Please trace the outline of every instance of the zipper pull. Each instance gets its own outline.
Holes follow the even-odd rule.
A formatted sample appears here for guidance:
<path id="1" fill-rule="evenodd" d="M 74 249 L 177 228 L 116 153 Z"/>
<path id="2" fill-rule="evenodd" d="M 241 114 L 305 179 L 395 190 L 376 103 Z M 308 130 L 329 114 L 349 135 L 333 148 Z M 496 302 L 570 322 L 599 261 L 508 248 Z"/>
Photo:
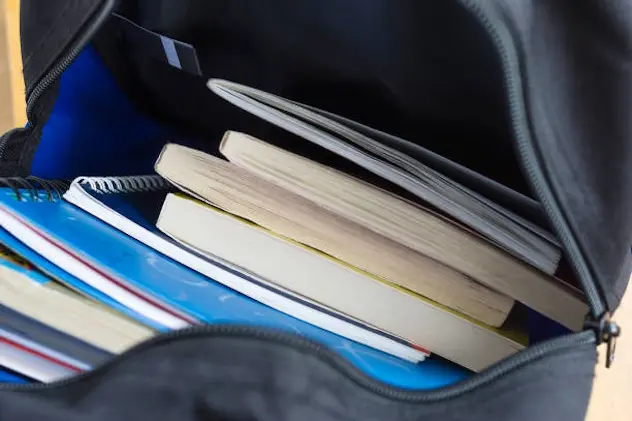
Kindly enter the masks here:
<path id="1" fill-rule="evenodd" d="M 619 336 L 620 336 L 621 330 L 617 323 L 610 321 L 607 325 L 606 339 L 607 343 L 606 360 L 606 368 L 610 368 L 615 359 L 616 341 Z"/>
<path id="2" fill-rule="evenodd" d="M 606 368 L 610 368 L 614 361 L 616 348 L 616 339 L 621 335 L 621 329 L 616 322 L 611 320 L 611 316 L 609 312 L 604 312 L 597 321 L 591 317 L 588 318 L 585 323 L 585 328 L 592 329 L 595 333 L 597 341 L 597 346 L 605 342 L 606 344 L 606 360 L 605 362 Z"/>

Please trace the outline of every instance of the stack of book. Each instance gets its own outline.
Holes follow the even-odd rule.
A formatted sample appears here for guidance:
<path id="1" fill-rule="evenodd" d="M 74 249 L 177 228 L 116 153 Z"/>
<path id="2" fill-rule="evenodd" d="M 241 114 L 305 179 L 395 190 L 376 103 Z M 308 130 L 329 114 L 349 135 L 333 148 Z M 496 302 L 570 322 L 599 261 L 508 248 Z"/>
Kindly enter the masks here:
<path id="1" fill-rule="evenodd" d="M 588 308 L 581 293 L 569 279 L 558 277 L 561 249 L 554 235 L 538 224 L 540 209 L 537 202 L 409 142 L 346 119 L 251 88 L 221 80 L 212 80 L 208 85 L 217 94 L 241 108 L 297 135 L 295 151 L 274 146 L 274 139 L 261 140 L 247 134 L 227 131 L 213 155 L 176 144 L 167 144 L 157 159 L 154 175 L 119 177 L 78 177 L 70 185 L 37 179 L 3 179 L 7 187 L 0 190 L 0 242 L 5 246 L 0 262 L 0 367 L 32 380 L 51 381 L 90 369 L 158 333 L 200 324 L 233 323 L 266 326 L 295 332 L 328 345 L 372 376 L 395 385 L 420 388 L 438 387 L 464 378 L 469 371 L 480 371 L 528 345 L 527 318 L 531 311 L 569 330 L 580 330 Z M 300 153 L 308 141 L 348 160 L 354 170 L 334 168 Z"/>

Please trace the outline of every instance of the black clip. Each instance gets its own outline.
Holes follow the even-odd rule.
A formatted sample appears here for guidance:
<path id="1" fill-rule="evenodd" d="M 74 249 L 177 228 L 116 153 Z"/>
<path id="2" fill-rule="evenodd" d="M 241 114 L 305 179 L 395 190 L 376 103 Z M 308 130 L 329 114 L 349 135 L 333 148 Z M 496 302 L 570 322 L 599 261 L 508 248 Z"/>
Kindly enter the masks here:
<path id="1" fill-rule="evenodd" d="M 605 343 L 607 344 L 606 351 L 606 368 L 610 368 L 615 359 L 616 339 L 621 335 L 621 329 L 616 322 L 612 321 L 610 313 L 606 312 L 600 316 L 598 320 L 595 320 L 590 317 L 585 322 L 584 327 L 588 329 L 592 329 L 595 333 L 598 345 Z"/>

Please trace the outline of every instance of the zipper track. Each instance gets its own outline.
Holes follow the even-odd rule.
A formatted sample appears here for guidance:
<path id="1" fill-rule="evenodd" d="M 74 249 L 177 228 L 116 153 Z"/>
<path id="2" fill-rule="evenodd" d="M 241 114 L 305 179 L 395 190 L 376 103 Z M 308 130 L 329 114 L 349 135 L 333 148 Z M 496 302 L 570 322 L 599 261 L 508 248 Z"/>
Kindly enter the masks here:
<path id="1" fill-rule="evenodd" d="M 203 338 L 239 338 L 254 339 L 288 347 L 314 355 L 327 363 L 361 387 L 387 398 L 413 403 L 432 402 L 456 398 L 472 390 L 483 386 L 508 373 L 536 360 L 553 353 L 572 349 L 578 346 L 595 343 L 595 337 L 592 331 L 583 331 L 538 344 L 478 374 L 456 384 L 435 390 L 425 391 L 411 391 L 387 385 L 370 377 L 339 354 L 316 342 L 299 336 L 268 328 L 232 325 L 207 325 L 169 332 L 155 337 L 108 361 L 100 367 L 63 380 L 45 384 L 22 384 L 18 385 L 0 384 L 0 390 L 23 392 L 44 390 L 72 385 L 104 375 L 108 371 L 155 346 L 165 345 L 176 340 Z"/>
<path id="2" fill-rule="evenodd" d="M 29 122 L 33 125 L 35 122 L 33 112 L 33 108 L 37 101 L 41 96 L 61 75 L 76 58 L 93 37 L 113 11 L 116 4 L 116 0 L 102 0 L 101 4 L 93 15 L 81 30 L 80 34 L 71 44 L 65 53 L 60 57 L 46 74 L 40 79 L 32 90 L 27 94 L 26 111 Z M 2 149 L 2 144 L 0 144 L 0 152 Z"/>
<path id="3" fill-rule="evenodd" d="M 582 252 L 557 202 L 541 167 L 539 157 L 530 134 L 530 130 L 524 103 L 519 63 L 510 40 L 508 42 L 489 17 L 490 12 L 484 9 L 484 1 L 474 0 L 458 0 L 484 26 L 491 37 L 501 58 L 509 102 L 511 118 L 515 140 L 518 146 L 518 152 L 523 171 L 529 179 L 538 199 L 552 223 L 576 272 L 584 290 L 593 318 L 597 319 L 606 311 L 605 300 L 598 289 L 593 275 L 589 269 Z"/>
<path id="4" fill-rule="evenodd" d="M 203 326 L 167 333 L 150 340 L 114 358 L 93 371 L 84 373 L 66 380 L 40 385 L 0 385 L 0 390 L 41 390 L 73 384 L 101 374 L 151 347 L 178 339 L 206 336 L 222 336 L 255 338 L 317 353 L 362 387 L 390 398 L 414 402 L 429 402 L 457 397 L 476 388 L 481 387 L 508 373 L 542 357 L 580 345 L 598 342 L 594 331 L 590 330 L 562 337 L 533 346 L 460 383 L 433 391 L 412 392 L 389 386 L 371 378 L 342 357 L 315 342 L 299 337 L 268 329 L 253 327 L 221 326 Z M 518 61 L 513 51 L 512 43 L 489 18 L 489 11 L 485 10 L 481 0 L 458 0 L 486 30 L 493 41 L 502 61 L 514 132 L 523 168 L 556 230 L 577 272 L 587 297 L 593 316 L 597 317 L 605 311 L 604 301 L 600 295 L 593 277 L 549 186 L 540 166 L 537 153 L 532 143 L 524 106 Z M 32 111 L 37 101 L 79 54 L 113 10 L 117 0 L 104 0 L 78 38 L 28 95 L 27 112 L 32 127 L 34 123 Z M 7 136 L 0 138 L 0 159 L 5 148 Z"/>
<path id="5" fill-rule="evenodd" d="M 53 65 L 49 71 L 40 79 L 32 90 L 27 93 L 26 106 L 26 113 L 29 125 L 25 128 L 18 128 L 11 130 L 0 136 L 0 159 L 1 161 L 4 157 L 10 136 L 13 132 L 20 130 L 32 130 L 36 123 L 36 118 L 32 110 L 41 96 L 54 83 L 81 52 L 112 12 L 118 0 L 102 0 L 97 10 L 85 25 L 78 36 L 71 44 L 68 49 Z"/>

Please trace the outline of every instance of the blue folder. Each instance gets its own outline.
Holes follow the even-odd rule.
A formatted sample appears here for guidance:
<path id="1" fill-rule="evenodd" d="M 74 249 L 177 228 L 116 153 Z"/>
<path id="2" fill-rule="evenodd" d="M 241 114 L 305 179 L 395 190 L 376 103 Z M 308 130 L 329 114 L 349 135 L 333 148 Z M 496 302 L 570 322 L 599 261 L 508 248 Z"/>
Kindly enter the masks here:
<path id="1" fill-rule="evenodd" d="M 55 265 L 25 245 L 4 229 L 0 227 L 0 242 L 17 254 L 23 257 L 43 272 L 70 288 L 90 298 L 100 302 L 120 312 L 137 321 L 157 330 L 165 330 L 165 328 L 152 320 L 120 304 L 116 301 Z M 49 278 L 41 276 L 38 281 L 37 273 L 30 272 L 26 274 L 35 281 L 44 282 L 50 282 Z M 13 270 L 21 271 L 22 269 L 11 264 Z M 7 263 L 0 260 L 1 264 L 7 265 Z"/>

